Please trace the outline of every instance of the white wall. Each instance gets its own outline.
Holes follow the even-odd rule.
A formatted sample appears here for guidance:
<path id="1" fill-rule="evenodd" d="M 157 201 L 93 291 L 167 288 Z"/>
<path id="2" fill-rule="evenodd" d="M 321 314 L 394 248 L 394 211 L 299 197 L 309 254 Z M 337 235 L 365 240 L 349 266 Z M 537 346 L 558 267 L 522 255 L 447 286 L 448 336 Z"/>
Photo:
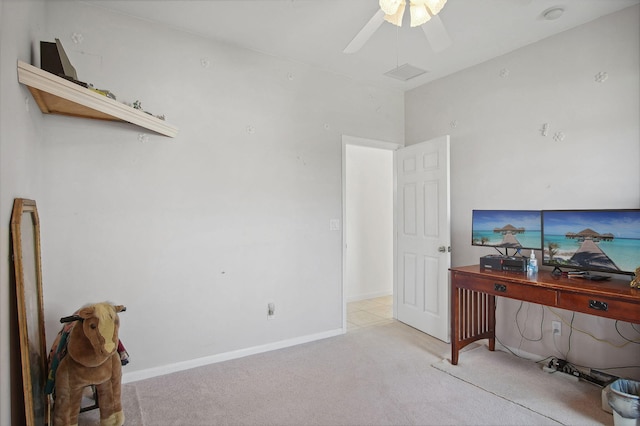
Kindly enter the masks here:
<path id="1" fill-rule="evenodd" d="M 10 260 L 10 220 L 14 198 L 30 198 L 39 199 L 42 193 L 39 186 L 41 172 L 39 166 L 40 151 L 42 144 L 42 120 L 40 112 L 28 91 L 17 83 L 17 59 L 30 62 L 32 42 L 38 39 L 44 19 L 44 3 L 36 1 L 14 1 L 0 0 L 0 85 L 1 89 L 0 104 L 0 256 L 2 260 L 0 272 L 0 425 L 21 424 L 24 414 L 24 406 L 22 402 L 22 389 L 15 295 L 12 264 Z"/>
<path id="2" fill-rule="evenodd" d="M 50 340 L 58 327 L 57 319 L 85 303 L 107 299 L 128 306 L 122 317 L 121 336 L 133 360 L 124 370 L 125 379 L 158 372 L 160 368 L 227 353 L 338 333 L 342 330 L 341 231 L 329 231 L 329 221 L 342 216 L 341 158 L 343 133 L 394 140 L 403 140 L 403 92 L 373 88 L 296 63 L 240 49 L 72 2 L 48 2 L 46 38 L 60 37 L 80 79 L 112 91 L 121 101 L 140 99 L 144 108 L 181 128 L 177 139 L 148 135 L 148 141 L 139 141 L 139 131 L 128 126 L 54 116 L 44 117 L 47 132 L 42 150 L 45 190 L 39 204 L 42 218 L 46 316 Z M 276 319 L 267 321 L 266 308 L 270 300 L 276 304 Z M 82 35 L 82 43 L 73 43 L 72 34 Z"/>
<path id="3" fill-rule="evenodd" d="M 640 208 L 640 144 L 639 23 L 640 7 L 634 6 L 411 91 L 406 94 L 406 146 L 443 134 L 451 134 L 452 265 L 477 264 L 479 257 L 490 252 L 470 245 L 471 211 L 477 209 Z M 569 323 L 571 312 L 546 310 L 542 327 L 546 337 L 539 342 L 526 341 L 540 337 L 541 306 L 525 307 L 516 318 L 519 303 L 500 298 L 498 313 L 498 337 L 503 343 L 541 356 L 567 354 L 569 333 L 565 332 L 558 343 L 559 353 L 550 337 L 550 322 L 558 312 Z M 640 346 L 632 343 L 618 349 L 597 341 L 578 330 L 586 330 L 617 345 L 626 343 L 616 333 L 613 321 L 576 313 L 569 360 L 594 367 L 638 365 Z M 627 324 L 619 324 L 624 335 L 638 340 L 640 336 Z M 640 368 L 617 371 L 622 375 L 640 376 Z M 599 73 L 606 73 L 608 78 L 600 83 L 595 79 Z M 517 330 L 516 319 L 525 331 L 523 338 Z M 541 130 L 548 123 L 548 136 L 543 136 Z"/>
<path id="4" fill-rule="evenodd" d="M 359 300 L 393 294 L 393 199 L 394 189 L 393 166 L 393 150 L 349 144 L 345 146 L 346 176 L 345 188 L 346 192 L 345 220 L 346 232 L 346 271 L 345 286 L 348 301 Z"/>
<path id="5" fill-rule="evenodd" d="M 87 302 L 109 299 L 129 307 L 122 319 L 122 337 L 133 358 L 124 375 L 159 373 L 170 365 L 187 366 L 192 360 L 329 333 L 342 326 L 340 232 L 329 232 L 329 220 L 341 216 L 341 133 L 397 142 L 405 139 L 403 94 L 366 86 L 298 64 L 235 48 L 73 2 L 0 1 L 0 258 L 4 259 L 0 281 L 0 424 L 11 424 L 20 414 L 15 405 L 17 359 L 10 356 L 10 328 L 14 312 L 10 281 L 8 225 L 13 197 L 36 198 L 42 223 L 43 263 L 47 332 L 50 342 L 59 328 L 58 318 Z M 469 246 L 470 209 L 474 208 L 639 207 L 638 11 L 636 7 L 410 92 L 406 97 L 406 133 L 408 144 L 451 133 L 454 265 L 475 263 L 482 253 Z M 139 138 L 141 131 L 127 125 L 42 115 L 25 88 L 16 82 L 16 59 L 30 61 L 30 44 L 60 37 L 81 79 L 110 90 L 122 101 L 141 100 L 144 108 L 180 127 L 180 135 L 174 140 L 150 134 Z M 573 346 L 596 362 L 638 363 L 638 349 L 630 345 L 618 351 L 588 339 Z M 585 328 L 614 340 L 611 322 L 578 315 Z M 499 336 L 515 347 L 521 339 L 509 329 L 513 316 L 500 322 Z M 562 162 L 579 159 L 608 166 L 581 165 L 562 170 Z M 266 301 L 276 301 L 276 320 L 266 321 Z M 523 344 L 525 350 L 547 354 L 549 341 L 537 345 Z M 538 131 L 544 122 L 550 125 L 550 136 L 542 137 Z M 596 84 L 594 75 L 607 71 L 610 79 Z M 567 135 L 563 142 L 554 142 L 552 135 L 561 130 Z M 82 43 L 74 44 L 72 34 L 82 35 Z"/>

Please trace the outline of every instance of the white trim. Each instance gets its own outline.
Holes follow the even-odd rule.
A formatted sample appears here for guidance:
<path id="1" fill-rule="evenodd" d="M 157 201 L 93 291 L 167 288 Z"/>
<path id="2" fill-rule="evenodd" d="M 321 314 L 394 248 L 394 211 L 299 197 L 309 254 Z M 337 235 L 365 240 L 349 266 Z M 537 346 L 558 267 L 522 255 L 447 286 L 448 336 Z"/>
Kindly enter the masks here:
<path id="1" fill-rule="evenodd" d="M 347 298 L 345 286 L 346 280 L 346 237 L 346 176 L 346 145 L 356 145 L 395 151 L 403 147 L 401 144 L 369 139 L 342 134 L 342 139 L 342 232 L 342 281 L 341 285 L 343 306 L 343 329 L 347 330 Z M 393 317 L 396 317 L 396 295 L 395 246 L 395 177 L 396 173 L 395 168 L 395 152 L 392 160 L 394 169 L 393 171 L 394 175 L 394 241 L 394 281 L 393 285 L 394 291 L 394 300 Z"/>
<path id="2" fill-rule="evenodd" d="M 403 147 L 401 144 L 390 142 L 375 140 L 346 135 L 342 136 L 343 147 L 347 144 L 357 145 L 390 150 L 396 150 Z"/>
<path id="3" fill-rule="evenodd" d="M 397 158 L 399 149 L 405 147 L 400 147 L 393 152 L 392 164 L 393 182 L 393 238 L 393 318 L 397 320 L 398 310 L 398 299 L 397 295 L 399 294 L 397 278 L 398 276 L 398 255 L 397 257 L 398 230 L 397 226 L 398 222 L 398 190 L 397 185 L 398 175 Z"/>
<path id="4" fill-rule="evenodd" d="M 213 364 L 271 351 L 285 348 L 345 334 L 346 328 L 341 329 L 336 329 L 320 333 L 294 338 L 272 343 L 209 356 L 175 363 L 122 374 L 122 383 L 129 383 L 190 369 L 207 365 Z"/>
<path id="5" fill-rule="evenodd" d="M 501 343 L 496 339 L 495 350 L 504 352 L 512 354 L 521 358 L 536 362 L 546 359 L 547 357 L 525 351 L 519 348 L 515 347 L 508 346 Z M 488 342 L 483 343 L 488 347 Z"/>

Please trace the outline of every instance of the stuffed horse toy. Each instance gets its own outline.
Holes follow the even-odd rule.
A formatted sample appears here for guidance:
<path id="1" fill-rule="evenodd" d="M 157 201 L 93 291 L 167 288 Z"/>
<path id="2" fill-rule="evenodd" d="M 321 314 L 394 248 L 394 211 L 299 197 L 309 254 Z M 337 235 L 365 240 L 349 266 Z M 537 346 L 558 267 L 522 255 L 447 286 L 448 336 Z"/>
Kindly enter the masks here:
<path id="1" fill-rule="evenodd" d="M 630 284 L 630 287 L 635 288 L 640 288 L 640 267 L 637 267 L 635 271 L 635 276 L 632 280 Z"/>
<path id="2" fill-rule="evenodd" d="M 83 391 L 87 386 L 95 385 L 97 392 L 101 426 L 120 426 L 124 424 L 124 415 L 121 403 L 121 359 L 118 351 L 119 343 L 119 320 L 118 313 L 127 309 L 123 306 L 106 303 L 99 303 L 81 308 L 75 315 L 60 320 L 69 323 L 61 333 L 66 339 L 66 354 L 63 354 L 50 364 L 54 365 L 58 361 L 52 374 L 55 381 L 55 392 L 53 422 L 54 426 L 77 425 Z M 68 335 L 64 334 L 66 329 Z"/>

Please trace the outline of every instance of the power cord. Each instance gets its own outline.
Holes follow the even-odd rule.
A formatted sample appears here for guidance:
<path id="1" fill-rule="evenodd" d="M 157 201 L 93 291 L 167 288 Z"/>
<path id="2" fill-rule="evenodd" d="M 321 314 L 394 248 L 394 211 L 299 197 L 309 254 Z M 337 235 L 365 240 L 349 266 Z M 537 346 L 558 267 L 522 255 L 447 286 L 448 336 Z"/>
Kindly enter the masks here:
<path id="1" fill-rule="evenodd" d="M 617 319 L 615 322 L 615 327 L 616 331 L 620 337 L 626 341 L 625 345 L 628 343 L 638 344 L 640 344 L 640 340 L 632 340 L 624 336 L 623 336 L 618 327 L 618 325 L 619 321 Z M 639 331 L 637 330 L 636 330 L 633 324 L 632 323 L 632 328 L 636 331 Z"/>
<path id="2" fill-rule="evenodd" d="M 561 360 L 554 356 L 551 355 L 539 360 L 534 360 L 535 363 L 539 364 L 543 364 L 543 370 L 550 373 L 554 373 L 561 372 L 569 374 L 575 377 L 581 378 L 575 375 L 576 370 L 580 374 L 581 369 L 591 373 L 590 374 L 599 377 L 605 376 L 616 377 L 602 372 L 610 370 L 620 370 L 625 369 L 640 368 L 640 365 L 617 366 L 609 367 L 589 367 L 568 362 L 564 360 Z M 532 361 L 531 358 L 519 355 L 506 345 L 496 336 L 496 341 L 501 347 L 514 356 L 521 359 Z"/>
<path id="3" fill-rule="evenodd" d="M 559 320 L 570 328 L 572 333 L 575 329 L 575 331 L 586 335 L 599 342 L 604 343 L 616 348 L 621 348 L 627 345 L 632 343 L 636 344 L 640 344 L 640 340 L 632 340 L 625 337 L 621 334 L 618 328 L 618 320 L 615 321 L 615 326 L 617 333 L 627 342 L 620 344 L 616 344 L 609 341 L 605 339 L 599 338 L 587 331 L 577 328 L 573 324 L 573 316 L 570 324 L 557 312 L 553 308 L 549 307 L 544 307 L 550 310 Z M 632 329 L 640 334 L 640 330 L 637 329 L 635 325 L 630 323 Z"/>
<path id="4" fill-rule="evenodd" d="M 626 342 L 620 345 L 617 345 L 607 340 L 599 338 L 590 333 L 575 327 L 574 322 L 576 317 L 576 313 L 572 312 L 571 318 L 568 322 L 557 312 L 553 308 L 542 306 L 542 311 L 540 323 L 540 338 L 530 338 L 525 335 L 525 325 L 528 320 L 529 309 L 526 310 L 527 315 L 522 326 L 520 323 L 519 318 L 525 304 L 522 300 L 515 314 L 515 323 L 521 339 L 518 349 L 522 346 L 523 341 L 537 342 L 542 340 L 544 336 L 543 331 L 543 326 L 545 318 L 545 308 L 547 308 L 565 324 L 569 327 L 569 332 L 567 340 L 568 349 L 564 353 L 558 346 L 555 333 L 553 336 L 553 343 L 557 352 L 562 355 L 564 359 L 560 359 L 554 356 L 550 356 L 534 362 L 543 364 L 543 370 L 552 373 L 561 372 L 567 374 L 567 377 L 572 377 L 585 380 L 597 384 L 607 382 L 611 377 L 617 378 L 601 371 L 634 368 L 639 368 L 640 366 L 636 365 L 600 368 L 595 369 L 590 367 L 576 365 L 566 361 L 569 357 L 572 347 L 572 338 L 574 330 L 584 334 L 599 342 L 605 343 L 617 348 L 621 348 L 629 344 L 640 344 L 640 340 L 636 340 L 625 337 L 621 332 L 619 328 L 619 320 L 614 321 L 614 326 L 617 333 Z M 530 360 L 532 358 L 520 356 L 499 340 L 497 336 L 495 338 L 502 348 L 518 358 Z M 630 324 L 633 331 L 640 333 L 635 324 Z M 528 306 L 532 305 L 527 303 Z"/>
<path id="5" fill-rule="evenodd" d="M 532 342 L 540 341 L 544 338 L 543 331 L 543 326 L 545 315 L 545 311 L 543 305 L 537 305 L 542 307 L 542 317 L 540 323 L 540 337 L 536 338 L 529 338 L 524 335 L 523 328 L 522 330 L 518 321 L 519 314 L 522 309 L 525 303 L 521 301 L 518 309 L 515 315 L 515 322 L 519 332 L 522 339 Z M 529 307 L 532 305 L 528 303 L 527 306 Z M 528 316 L 528 308 L 527 310 L 527 318 Z M 525 321 L 526 324 L 526 318 Z"/>
<path id="6" fill-rule="evenodd" d="M 604 387 L 618 378 L 617 376 L 611 375 L 588 367 L 578 366 L 561 359 L 555 358 L 551 358 L 549 362 L 543 367 L 543 370 L 550 373 L 556 373 L 558 372 L 566 374 L 572 378 L 579 379 L 586 381 L 601 387 Z"/>

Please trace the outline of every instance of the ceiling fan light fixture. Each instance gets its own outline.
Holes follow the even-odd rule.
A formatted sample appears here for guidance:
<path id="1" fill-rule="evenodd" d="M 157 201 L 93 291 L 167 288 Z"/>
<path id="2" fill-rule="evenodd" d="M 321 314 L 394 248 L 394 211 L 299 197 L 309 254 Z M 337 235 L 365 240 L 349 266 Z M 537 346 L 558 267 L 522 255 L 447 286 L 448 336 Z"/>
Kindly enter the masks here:
<path id="1" fill-rule="evenodd" d="M 418 4 L 412 1 L 410 4 L 410 9 L 411 21 L 410 26 L 414 27 L 422 25 L 429 21 L 431 18 L 424 4 Z"/>
<path id="2" fill-rule="evenodd" d="M 379 4 L 381 9 L 385 12 L 386 15 L 395 15 L 398 11 L 399 8 L 402 3 L 404 3 L 404 0 L 379 0 Z"/>
<path id="3" fill-rule="evenodd" d="M 424 0 L 424 2 L 430 13 L 433 16 L 437 15 L 443 8 L 448 0 Z"/>
<path id="4" fill-rule="evenodd" d="M 446 4 L 447 0 L 409 0 L 410 6 L 410 23 L 411 27 L 416 27 L 424 24 L 430 20 L 434 16 L 438 14 Z M 400 27 L 402 24 L 403 15 L 406 7 L 406 0 L 379 0 L 380 9 L 385 13 L 384 19 L 388 22 Z"/>
<path id="5" fill-rule="evenodd" d="M 396 13 L 392 14 L 386 14 L 384 18 L 386 21 L 390 23 L 399 27 L 403 26 L 402 25 L 402 20 L 405 8 L 406 3 L 405 0 L 402 0 L 399 5 L 397 10 Z"/>

